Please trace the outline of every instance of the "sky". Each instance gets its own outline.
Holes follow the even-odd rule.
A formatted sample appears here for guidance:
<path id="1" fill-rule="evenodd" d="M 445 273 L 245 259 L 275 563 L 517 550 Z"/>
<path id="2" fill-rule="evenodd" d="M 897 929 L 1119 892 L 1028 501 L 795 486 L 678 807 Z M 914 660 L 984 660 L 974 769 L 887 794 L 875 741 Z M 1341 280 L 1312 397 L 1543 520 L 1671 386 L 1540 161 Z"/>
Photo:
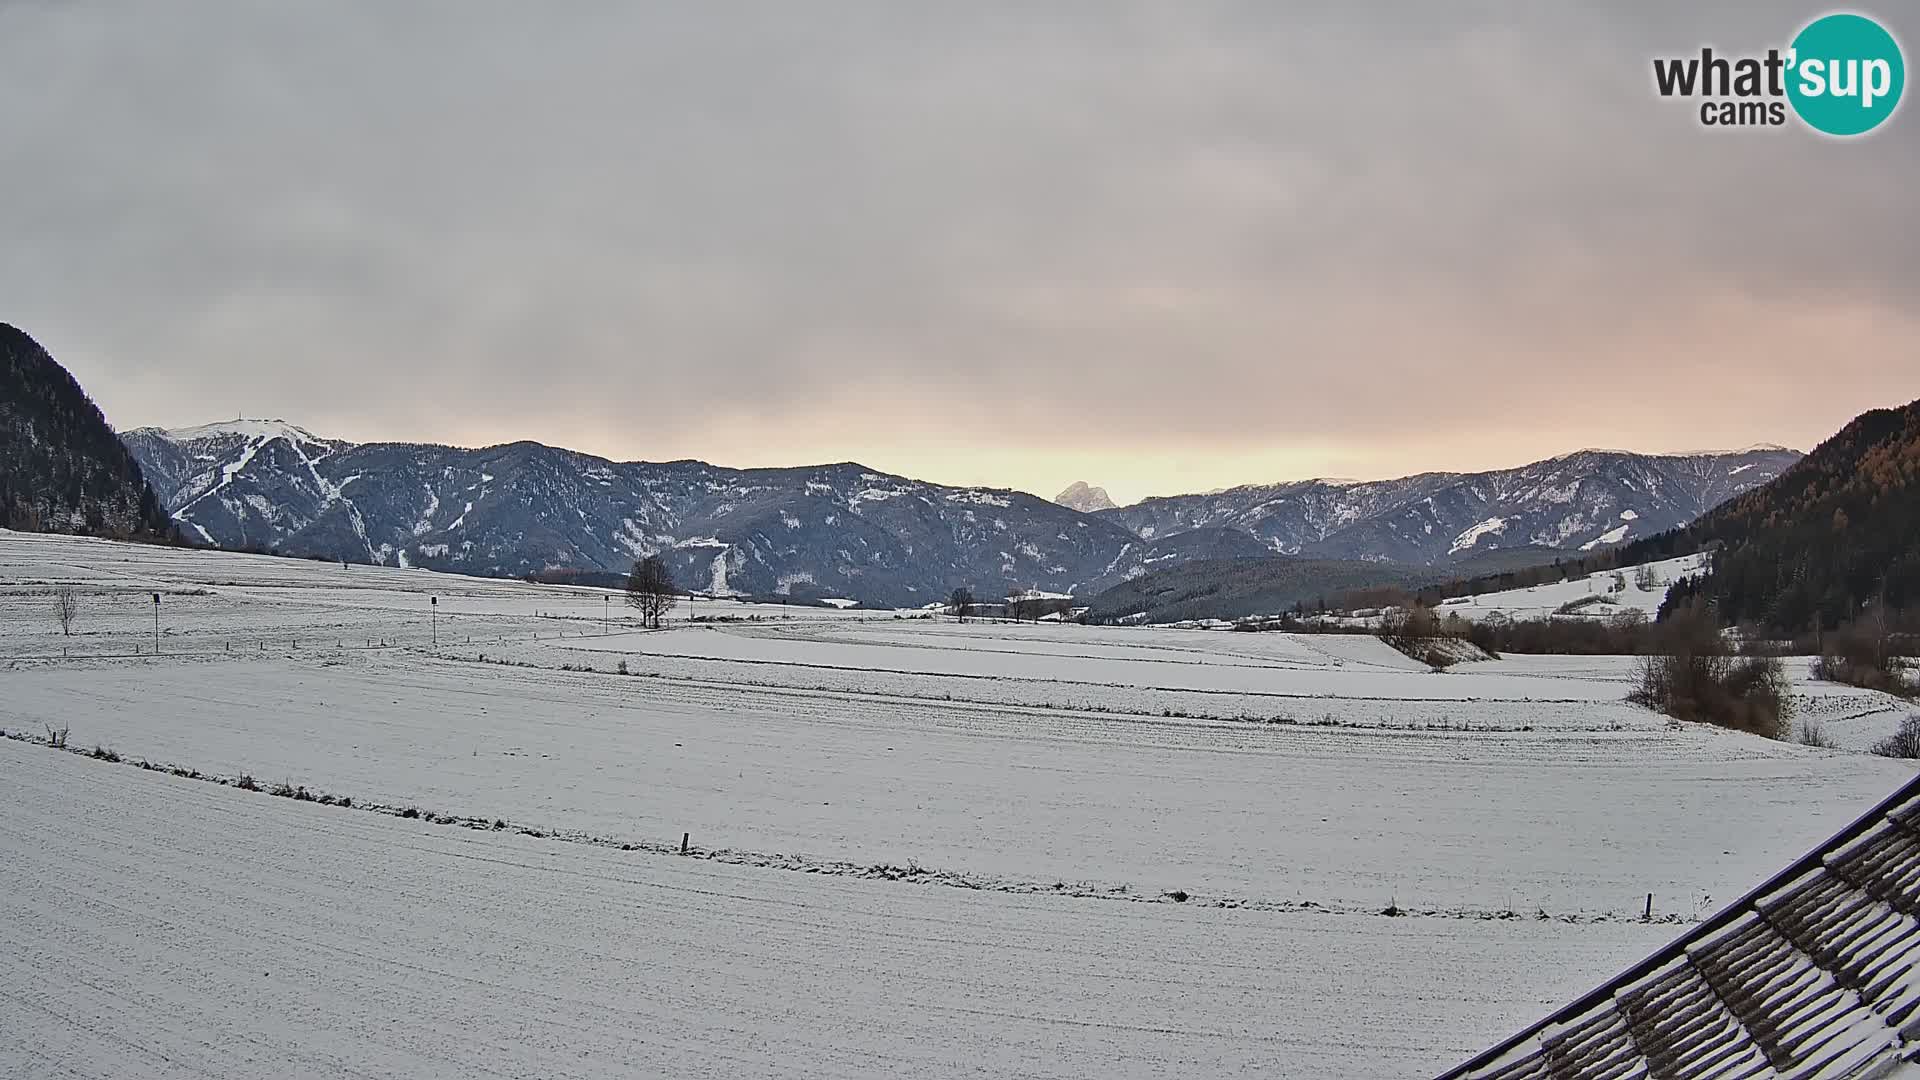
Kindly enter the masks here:
<path id="1" fill-rule="evenodd" d="M 1920 399 L 1920 116 L 1911 102 L 1871 136 L 1837 141 L 1796 126 L 1716 130 L 1653 90 L 1652 58 L 1780 46 L 1822 9 L 1781 3 L 1299 5 L 1105 0 L 1046 4 L 356 2 L 127 4 L 0 0 L 0 312 L 69 367 L 118 428 L 274 416 L 331 437 L 482 445 L 528 438 L 621 459 L 697 458 L 735 467 L 853 460 L 920 479 L 1054 492 L 1082 478 L 1124 500 L 1246 483 L 1505 467 L 1590 445 L 1652 451 L 1814 444 L 1862 410 Z M 1890 5 L 1879 13 L 1914 58 L 1920 15 Z"/>

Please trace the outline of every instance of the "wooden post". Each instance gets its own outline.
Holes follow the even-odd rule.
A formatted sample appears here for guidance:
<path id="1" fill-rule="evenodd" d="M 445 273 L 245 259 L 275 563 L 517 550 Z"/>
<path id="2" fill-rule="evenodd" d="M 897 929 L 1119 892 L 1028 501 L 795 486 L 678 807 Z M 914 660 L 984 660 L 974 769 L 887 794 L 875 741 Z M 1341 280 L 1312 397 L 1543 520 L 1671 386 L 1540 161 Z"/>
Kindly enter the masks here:
<path id="1" fill-rule="evenodd" d="M 683 833 L 683 838 L 680 853 L 684 855 L 688 854 L 689 850 L 690 833 Z"/>
<path id="2" fill-rule="evenodd" d="M 1644 917 L 1644 921 L 1650 921 L 1653 896 L 1651 892 L 1647 896 Z"/>

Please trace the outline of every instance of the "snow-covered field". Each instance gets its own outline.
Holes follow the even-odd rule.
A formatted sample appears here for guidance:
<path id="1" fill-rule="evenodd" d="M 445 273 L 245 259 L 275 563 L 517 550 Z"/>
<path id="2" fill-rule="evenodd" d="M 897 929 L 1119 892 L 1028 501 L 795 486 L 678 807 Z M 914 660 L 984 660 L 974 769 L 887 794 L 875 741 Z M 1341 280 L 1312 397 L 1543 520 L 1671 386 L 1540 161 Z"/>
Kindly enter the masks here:
<path id="1" fill-rule="evenodd" d="M 394 645 L 422 645 L 544 640 L 637 628 L 638 618 L 616 591 L 467 577 L 423 570 L 333 563 L 0 531 L 0 656 L 128 655 L 155 650 L 154 594 L 160 594 L 159 648 L 165 653 Z M 674 620 L 760 620 L 786 623 L 893 617 L 893 613 L 751 603 L 702 597 L 675 607 Z M 50 619 L 54 592 L 63 585 L 75 589 L 80 609 L 71 636 Z"/>
<path id="2" fill-rule="evenodd" d="M 69 725 L 73 747 L 112 749 L 118 764 L 1 739 L 0 1075 L 1154 1075 L 1427 1076 L 1638 958 L 1676 930 L 1634 921 L 1650 891 L 1662 918 L 1701 916 L 1833 832 L 1911 773 L 1895 762 L 1674 725 L 1624 703 L 1630 659 L 1515 657 L 1433 674 L 1369 638 L 983 623 L 702 601 L 661 632 L 623 627 L 599 591 L 0 533 L 0 728 L 14 735 Z M 1798 672 L 1803 708 L 1846 746 L 1865 745 L 1898 721 L 1891 699 L 1811 681 Z M 354 800 L 347 810 L 208 783 L 243 775 Z M 73 639 L 52 618 L 52 591 L 68 584 L 83 598 Z M 161 591 L 161 652 L 154 656 L 151 591 Z M 199 780 L 135 767 L 140 759 L 202 773 Z"/>
<path id="3" fill-rule="evenodd" d="M 0 741 L 0 861 L 0 1075 L 23 1077 L 751 1077 L 1420 1076 L 1656 944 L 1672 927 L 1618 923 L 1576 928 L 1553 922 L 1394 919 L 1141 905 L 825 878 L 446 827 L 257 795 Z M 1462 977 L 1484 980 L 1489 993 L 1462 992 Z"/>
<path id="4" fill-rule="evenodd" d="M 1590 618 L 1610 618 L 1634 611 L 1652 619 L 1674 582 L 1699 574 L 1705 567 L 1709 556 L 1701 554 L 1648 563 L 1649 578 L 1644 589 L 1635 567 L 1624 568 L 1616 574 L 1611 572 L 1525 588 L 1454 598 L 1443 602 L 1437 610 L 1442 614 L 1455 614 L 1468 619 L 1503 617 L 1518 619 L 1551 617 L 1572 605 L 1579 605 L 1564 614 Z"/>

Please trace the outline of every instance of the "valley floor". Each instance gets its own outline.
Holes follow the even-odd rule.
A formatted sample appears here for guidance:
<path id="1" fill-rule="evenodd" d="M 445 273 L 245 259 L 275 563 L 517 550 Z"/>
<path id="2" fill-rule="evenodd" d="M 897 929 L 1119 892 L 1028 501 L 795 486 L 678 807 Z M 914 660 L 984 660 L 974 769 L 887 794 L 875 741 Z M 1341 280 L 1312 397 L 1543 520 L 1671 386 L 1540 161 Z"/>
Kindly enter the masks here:
<path id="1" fill-rule="evenodd" d="M 0 533 L 0 814 L 0 1000 L 0 1074 L 38 1076 L 488 1076 L 1429 1075 L 1603 979 L 1821 840 L 1911 774 L 1899 763 L 1683 726 L 1625 704 L 1629 659 L 1515 657 L 1435 675 L 1368 638 L 995 624 L 703 602 L 661 631 L 639 631 L 598 591 Z M 1801 710 L 1856 747 L 1898 722 L 1895 702 L 1800 675 Z M 244 776 L 354 800 L 349 810 L 212 783 Z M 81 597 L 75 636 L 60 634 L 50 600 L 64 586 Z M 47 748 L 47 727 L 122 758 L 118 763 Z M 163 594 L 155 654 L 152 592 Z M 1650 892 L 1658 921 L 1637 921 Z"/>

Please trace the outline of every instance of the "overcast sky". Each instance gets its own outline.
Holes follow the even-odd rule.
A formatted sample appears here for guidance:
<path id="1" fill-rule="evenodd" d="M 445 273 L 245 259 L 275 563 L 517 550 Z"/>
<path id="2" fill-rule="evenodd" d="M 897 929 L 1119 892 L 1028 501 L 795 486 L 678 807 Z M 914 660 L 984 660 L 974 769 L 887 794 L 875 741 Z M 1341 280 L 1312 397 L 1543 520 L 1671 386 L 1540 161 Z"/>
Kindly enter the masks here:
<path id="1" fill-rule="evenodd" d="M 1053 492 L 1082 477 L 1122 498 L 1320 475 L 1363 477 L 1510 465 L 1587 445 L 1659 450 L 1814 443 L 1861 410 L 1920 398 L 1920 118 L 1911 102 L 1875 135 L 1842 143 L 1800 129 L 1707 130 L 1693 107 L 1652 93 L 1651 57 L 1782 45 L 1821 7 L 1775 3 L 1647 4 L 1343 5 L 1309 16 L 1275 3 L 527 3 L 125 4 L 0 0 L 0 316 L 34 335 L 83 382 L 118 427 L 280 416 L 328 436 L 483 444 L 527 438 L 618 457 L 762 465 L 848 460 L 925 479 Z M 1920 32 L 1887 9 L 1912 62 Z"/>

